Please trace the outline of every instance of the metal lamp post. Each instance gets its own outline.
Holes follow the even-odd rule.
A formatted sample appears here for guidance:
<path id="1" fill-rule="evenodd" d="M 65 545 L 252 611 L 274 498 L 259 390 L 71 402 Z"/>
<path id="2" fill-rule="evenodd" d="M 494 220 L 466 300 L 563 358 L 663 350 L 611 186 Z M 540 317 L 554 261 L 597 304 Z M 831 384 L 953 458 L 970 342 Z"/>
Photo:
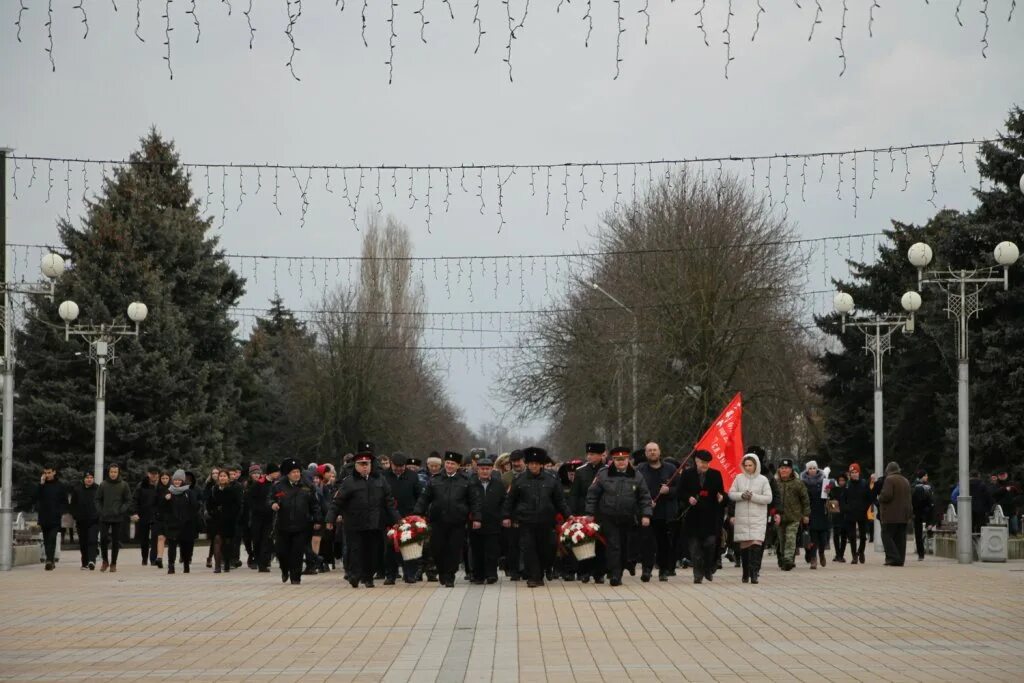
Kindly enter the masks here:
<path id="1" fill-rule="evenodd" d="M 12 294 L 42 295 L 53 301 L 56 280 L 64 273 L 65 262 L 59 255 L 50 253 L 43 257 L 40 268 L 47 281 L 32 283 L 0 283 L 3 290 L 3 318 L 4 338 L 2 368 L 3 392 L 3 418 L 2 461 L 0 465 L 3 487 L 0 491 L 0 571 L 10 570 L 13 565 L 13 419 L 14 405 L 15 359 L 13 338 L 14 330 L 11 301 Z"/>
<path id="2" fill-rule="evenodd" d="M 141 323 L 147 318 L 148 310 L 145 304 L 135 301 L 128 306 L 127 314 L 134 326 L 117 323 L 96 325 L 71 325 L 79 316 L 79 306 L 73 301 L 67 300 L 60 304 L 58 312 L 65 324 L 65 339 L 69 340 L 71 335 L 79 335 L 90 344 L 90 358 L 95 360 L 97 366 L 94 465 L 94 476 L 98 482 L 103 480 L 105 420 L 106 377 L 108 364 L 115 360 L 114 346 L 123 337 L 138 337 Z"/>
<path id="3" fill-rule="evenodd" d="M 633 450 L 639 448 L 638 439 L 638 388 L 639 328 L 638 317 L 634 311 L 608 292 L 595 282 L 589 282 L 590 287 L 601 293 L 630 314 L 634 321 L 632 339 L 632 366 L 631 370 L 632 378 L 632 446 Z"/>
<path id="4" fill-rule="evenodd" d="M 874 471 L 877 477 L 883 470 L 884 464 L 883 393 L 883 358 L 885 353 L 891 350 L 891 337 L 898 329 L 906 333 L 913 333 L 915 312 L 919 310 L 922 302 L 919 293 L 910 290 L 901 297 L 901 305 L 909 315 L 886 315 L 867 318 L 854 319 L 848 322 L 846 317 L 854 311 L 855 306 L 853 298 L 850 294 L 842 292 L 837 293 L 834 298 L 834 309 L 842 316 L 842 330 L 845 334 L 847 324 L 854 326 L 865 335 L 865 352 L 872 354 L 874 362 L 873 375 L 874 381 Z M 874 526 L 875 551 L 882 551 L 880 521 L 876 515 Z"/>
<path id="5" fill-rule="evenodd" d="M 1004 241 L 997 245 L 994 251 L 996 266 L 956 270 L 950 269 L 925 271 L 933 259 L 932 249 L 924 242 L 914 243 L 908 251 L 908 259 L 918 270 L 918 289 L 925 285 L 936 285 L 947 293 L 947 316 L 954 318 L 957 330 L 958 378 L 958 470 L 959 492 L 957 507 L 958 520 L 957 537 L 957 559 L 960 564 L 970 564 L 973 560 L 973 548 L 971 502 L 969 486 L 969 379 L 968 324 L 970 317 L 976 317 L 981 310 L 979 292 L 991 283 L 1001 283 L 1006 291 L 1009 287 L 1009 267 L 1019 259 L 1019 250 L 1013 242 Z M 974 285 L 969 292 L 968 285 Z"/>

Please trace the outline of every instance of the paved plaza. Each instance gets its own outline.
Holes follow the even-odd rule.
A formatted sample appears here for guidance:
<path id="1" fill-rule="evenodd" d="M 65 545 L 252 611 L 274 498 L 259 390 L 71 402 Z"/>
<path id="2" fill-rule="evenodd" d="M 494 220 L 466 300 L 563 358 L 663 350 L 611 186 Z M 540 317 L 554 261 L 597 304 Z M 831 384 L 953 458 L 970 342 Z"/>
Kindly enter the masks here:
<path id="1" fill-rule="evenodd" d="M 728 566 L 711 584 L 694 586 L 685 572 L 666 583 L 643 583 L 627 575 L 622 588 L 555 581 L 538 590 L 504 580 L 495 586 L 472 586 L 460 579 L 454 590 L 427 583 L 353 590 L 335 573 L 305 578 L 301 586 L 281 585 L 278 573 L 258 574 L 245 568 L 221 576 L 200 565 L 188 576 L 140 566 L 136 549 L 125 550 L 116 574 L 79 571 L 73 550 L 53 573 L 32 565 L 0 576 L 3 616 L 0 626 L 0 680 L 390 681 L 783 681 L 1024 681 L 1024 563 L 960 565 L 933 557 L 901 568 L 882 568 L 880 555 L 869 554 L 867 567 L 836 564 L 812 572 L 802 562 L 794 572 L 780 573 L 768 557 L 760 586 L 741 585 L 738 570 Z"/>

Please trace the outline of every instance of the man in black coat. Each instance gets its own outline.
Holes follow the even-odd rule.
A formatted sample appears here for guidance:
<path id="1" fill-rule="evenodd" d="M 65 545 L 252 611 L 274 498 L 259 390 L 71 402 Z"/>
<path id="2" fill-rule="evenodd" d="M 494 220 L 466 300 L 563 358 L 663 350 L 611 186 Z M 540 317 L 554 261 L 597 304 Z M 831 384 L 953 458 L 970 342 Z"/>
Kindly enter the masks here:
<path id="1" fill-rule="evenodd" d="M 266 467 L 266 471 L 250 484 L 246 491 L 246 507 L 249 517 L 250 531 L 252 539 L 252 555 L 259 573 L 269 573 L 272 553 L 271 532 L 273 521 L 273 513 L 269 508 L 269 501 L 270 491 L 280 475 L 278 464 L 270 463 Z"/>
<path id="2" fill-rule="evenodd" d="M 303 568 L 303 556 L 312 531 L 319 529 L 323 516 L 316 492 L 311 485 L 303 481 L 301 466 L 296 459 L 286 459 L 281 466 L 282 478 L 273 485 L 268 501 L 270 509 L 276 513 L 276 546 L 278 558 L 282 573 L 282 582 L 287 582 L 290 578 L 292 585 L 300 585 Z"/>
<path id="3" fill-rule="evenodd" d="M 934 497 L 933 488 L 929 482 L 927 472 L 923 469 L 916 472 L 916 479 L 912 488 L 912 501 L 915 545 L 919 561 L 923 561 L 925 557 L 925 533 L 927 526 L 932 523 L 934 510 Z"/>
<path id="4" fill-rule="evenodd" d="M 431 529 L 431 544 L 441 584 L 452 589 L 464 545 L 467 520 L 472 520 L 473 530 L 481 527 L 481 502 L 476 489 L 465 474 L 460 471 L 463 455 L 449 451 L 444 454 L 443 471 L 429 480 L 416 505 L 414 514 L 428 517 Z"/>
<path id="5" fill-rule="evenodd" d="M 641 544 L 642 582 L 650 582 L 655 561 L 659 570 L 659 581 L 667 581 L 669 576 L 674 573 L 674 548 L 669 526 L 678 514 L 677 496 L 678 492 L 678 478 L 674 477 L 676 470 L 675 465 L 662 462 L 660 446 L 652 441 L 645 446 L 646 461 L 637 466 L 637 471 L 643 478 L 652 497 L 653 511 L 650 525 L 642 529 L 640 537 Z"/>
<path id="6" fill-rule="evenodd" d="M 60 533 L 62 516 L 67 508 L 68 500 L 68 490 L 57 477 L 57 469 L 55 465 L 47 464 L 43 468 L 39 486 L 36 491 L 34 501 L 38 515 L 38 522 L 43 532 L 44 549 L 46 561 L 45 570 L 54 570 L 55 564 L 56 537 Z"/>
<path id="7" fill-rule="evenodd" d="M 406 468 L 408 460 L 403 453 L 394 453 L 390 460 L 390 469 L 382 475 L 388 484 L 396 503 L 399 516 L 403 518 L 412 514 L 423 488 L 417 475 Z M 414 583 L 418 580 L 419 560 L 403 561 L 401 554 L 385 541 L 385 585 L 394 585 L 397 579 L 399 566 L 401 562 L 404 583 Z"/>
<path id="8" fill-rule="evenodd" d="M 582 515 L 586 514 L 587 493 L 597 474 L 604 467 L 607 452 L 606 445 L 600 442 L 588 442 L 586 446 L 586 463 L 575 470 L 573 482 L 569 494 L 569 504 L 574 515 Z M 579 571 L 579 579 L 584 583 L 588 583 L 592 577 L 596 583 L 604 583 L 604 576 L 606 572 L 606 559 L 605 544 L 597 543 L 595 549 L 595 557 L 578 563 Z"/>
<path id="9" fill-rule="evenodd" d="M 81 565 L 83 569 L 94 570 L 96 558 L 98 553 L 98 528 L 99 520 L 95 502 L 97 488 L 92 471 L 86 471 L 83 476 L 83 481 L 72 489 L 70 501 L 70 511 L 75 521 L 81 556 Z"/>
<path id="10" fill-rule="evenodd" d="M 605 539 L 608 574 L 612 586 L 621 585 L 623 567 L 629 556 L 629 543 L 638 522 L 643 529 L 649 526 L 652 513 L 652 500 L 645 481 L 632 466 L 630 449 L 618 446 L 611 451 L 612 465 L 599 471 L 587 494 L 586 514 L 596 518 Z"/>
<path id="11" fill-rule="evenodd" d="M 356 589 L 361 582 L 368 588 L 373 588 L 377 559 L 380 555 L 384 528 L 397 522 L 399 518 L 397 507 L 390 486 L 380 472 L 372 470 L 374 457 L 371 452 L 357 453 L 354 462 L 354 474 L 341 482 L 330 505 L 327 516 L 327 523 L 329 530 L 340 516 L 343 521 L 346 545 L 348 546 L 348 579 L 351 586 Z"/>
<path id="12" fill-rule="evenodd" d="M 157 560 L 156 549 L 157 543 L 153 534 L 157 503 L 157 488 L 160 473 L 158 467 L 150 466 L 147 470 L 147 475 L 137 487 L 134 494 L 132 508 L 133 512 L 132 519 L 136 524 L 135 529 L 135 536 L 140 545 L 143 567 L 151 563 L 155 566 Z"/>
<path id="13" fill-rule="evenodd" d="M 544 465 L 551 462 L 545 450 L 537 447 L 524 448 L 524 458 L 528 471 L 514 479 L 502 507 L 503 526 L 511 527 L 513 520 L 518 524 L 521 545 L 523 549 L 528 588 L 542 586 L 544 582 L 544 572 L 552 565 L 554 546 L 553 533 L 556 513 L 567 517 L 571 515 L 559 481 L 544 471 Z"/>
<path id="14" fill-rule="evenodd" d="M 695 467 L 686 471 L 680 476 L 679 491 L 680 498 L 689 503 L 685 524 L 690 541 L 690 558 L 693 565 L 694 583 L 699 584 L 704 579 L 711 581 L 716 568 L 723 518 L 722 500 L 726 497 L 722 477 L 719 471 L 710 468 L 711 453 L 699 449 L 694 455 Z"/>
<path id="15" fill-rule="evenodd" d="M 472 531 L 470 535 L 472 572 L 472 582 L 477 585 L 485 583 L 492 584 L 497 582 L 497 570 L 500 536 L 502 525 L 502 514 L 506 493 L 500 474 L 493 469 L 493 461 L 485 457 L 477 462 L 476 473 L 472 480 L 481 501 L 481 527 Z"/>

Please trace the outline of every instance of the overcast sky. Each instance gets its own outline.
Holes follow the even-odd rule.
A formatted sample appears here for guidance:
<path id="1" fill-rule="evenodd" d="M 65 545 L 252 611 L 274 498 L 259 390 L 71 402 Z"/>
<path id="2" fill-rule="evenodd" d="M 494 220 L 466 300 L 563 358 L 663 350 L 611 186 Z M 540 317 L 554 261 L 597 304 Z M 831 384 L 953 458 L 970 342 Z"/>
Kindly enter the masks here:
<path id="1" fill-rule="evenodd" d="M 482 0 L 480 51 L 471 1 L 451 0 L 454 22 L 440 0 L 425 1 L 427 44 L 420 40 L 420 2 L 396 1 L 393 82 L 388 84 L 389 31 L 384 2 L 369 3 L 363 47 L 359 1 L 349 0 L 343 13 L 330 2 L 306 2 L 294 28 L 296 81 L 289 72 L 286 3 L 260 0 L 250 16 L 256 31 L 251 51 L 245 0 L 196 2 L 201 35 L 198 45 L 188 1 L 170 3 L 172 81 L 166 62 L 164 2 L 142 2 L 138 41 L 134 2 L 85 1 L 90 35 L 70 2 L 53 3 L 53 73 L 47 51 L 46 2 L 26 0 L 19 43 L 16 39 L 17 2 L 0 6 L 0 143 L 27 155 L 119 159 L 128 155 L 151 124 L 176 141 L 183 160 L 194 163 L 366 164 L 528 164 L 830 151 L 989 137 L 999 132 L 1009 106 L 1024 99 L 1022 16 L 1007 22 L 1010 2 L 990 2 L 987 59 L 981 56 L 985 20 L 979 2 L 965 1 L 957 25 L 954 0 L 882 2 L 868 37 L 869 0 L 850 0 L 843 40 L 847 71 L 839 78 L 841 3 L 828 0 L 810 42 L 815 2 L 768 2 L 754 42 L 756 2 L 735 0 L 728 81 L 724 76 L 726 3 L 715 1 L 703 14 L 710 48 L 698 28 L 698 1 L 651 0 L 648 44 L 642 0 L 623 0 L 619 78 L 616 74 L 616 3 L 594 0 L 589 48 L 584 1 L 533 3 L 512 44 L 512 83 L 505 57 L 509 23 L 504 3 Z M 414 173 L 411 198 L 408 174 L 382 178 L 381 204 L 410 227 L 418 256 L 521 255 L 584 250 L 592 246 L 600 214 L 615 202 L 610 174 L 602 196 L 599 170 L 590 169 L 582 207 L 578 169 L 568 178 L 568 221 L 561 170 L 552 175 L 549 200 L 546 173 L 517 172 L 501 192 L 505 225 L 498 234 L 496 174 L 485 172 L 482 215 L 476 174 L 468 175 L 464 194 L 454 173 L 449 211 L 444 211 L 444 174 L 431 175 L 431 231 L 426 227 L 426 176 Z M 279 173 L 279 214 L 273 205 L 273 174 L 247 174 L 211 172 L 210 214 L 226 251 L 244 254 L 358 256 L 360 240 L 338 175 L 313 174 L 303 226 L 296 178 Z M 920 222 L 934 211 L 929 161 L 922 151 L 910 155 L 910 182 L 905 192 L 902 156 L 891 175 L 888 156 L 882 154 L 873 198 L 871 155 L 858 157 L 857 214 L 853 211 L 852 158 L 847 156 L 838 193 L 836 159 L 829 159 L 820 184 L 820 160 L 810 161 L 804 202 L 800 202 L 800 161 L 790 168 L 789 216 L 800 236 L 815 237 L 879 232 L 890 218 Z M 565 288 L 566 269 L 514 260 L 442 263 L 422 269 L 431 311 L 517 310 L 550 307 Z M 8 197 L 8 240 L 23 243 L 54 242 L 56 219 L 67 211 L 66 166 L 56 165 L 48 204 L 49 167 L 40 163 L 30 189 L 31 169 L 24 161 L 17 173 L 19 198 Z M 450 393 L 472 427 L 495 418 L 498 352 L 438 352 Z M 326 285 L 348 281 L 347 265 L 294 261 L 277 269 L 276 285 L 292 308 L 308 309 Z M 438 346 L 488 346 L 520 343 L 506 316 L 432 318 L 427 326 L 505 328 L 500 332 L 462 333 L 426 331 L 424 344 Z M 936 174 L 935 205 L 969 209 L 977 175 L 968 146 L 964 174 L 957 149 L 948 149 Z M 829 242 L 805 277 L 808 291 L 826 289 L 828 275 L 842 274 L 841 259 L 871 250 L 870 240 Z M 262 308 L 275 288 L 273 266 L 234 260 L 250 283 L 242 306 Z M 375 174 L 366 174 L 356 213 L 360 221 L 377 203 Z M 36 251 L 8 250 L 8 264 L 19 275 L 35 269 Z M 83 181 L 81 164 L 71 164 L 71 216 L 80 216 Z M 783 166 L 775 162 L 771 185 L 776 204 L 784 196 Z M 100 169 L 86 168 L 90 194 L 100 185 Z M 755 168 L 757 191 L 766 191 L 768 168 Z M 632 171 L 621 171 L 623 200 L 631 193 Z M 830 306 L 830 296 L 808 297 L 811 310 Z M 195 193 L 206 198 L 206 177 L 193 175 Z M 532 267 L 523 285 L 504 273 Z M 513 24 L 520 23 L 523 2 L 511 0 Z M 725 168 L 749 178 L 749 163 Z M 353 200 L 359 173 L 348 173 Z M 525 426 L 539 434 L 541 422 Z"/>

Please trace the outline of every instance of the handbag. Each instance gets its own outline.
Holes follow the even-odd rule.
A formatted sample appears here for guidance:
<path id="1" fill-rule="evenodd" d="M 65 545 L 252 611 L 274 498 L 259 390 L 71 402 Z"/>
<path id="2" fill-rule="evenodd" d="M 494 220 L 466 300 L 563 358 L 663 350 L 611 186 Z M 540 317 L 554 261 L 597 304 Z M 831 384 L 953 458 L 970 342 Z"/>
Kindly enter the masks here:
<path id="1" fill-rule="evenodd" d="M 836 514 L 840 513 L 840 501 L 835 499 L 831 499 L 827 501 L 826 508 L 827 512 L 831 514 Z"/>

